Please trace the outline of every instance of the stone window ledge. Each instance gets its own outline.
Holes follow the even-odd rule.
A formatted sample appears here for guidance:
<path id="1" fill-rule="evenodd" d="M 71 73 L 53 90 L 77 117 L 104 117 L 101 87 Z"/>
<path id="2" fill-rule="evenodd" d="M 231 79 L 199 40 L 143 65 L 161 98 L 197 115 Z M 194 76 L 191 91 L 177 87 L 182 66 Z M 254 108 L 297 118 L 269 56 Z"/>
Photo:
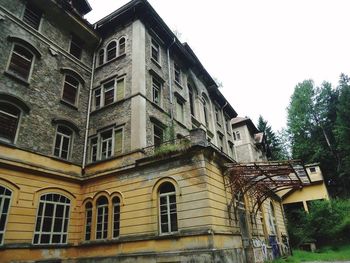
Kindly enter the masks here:
<path id="1" fill-rule="evenodd" d="M 30 84 L 28 81 L 20 77 L 9 71 L 4 71 L 4 74 L 13 79 L 27 86 L 31 85 Z"/>

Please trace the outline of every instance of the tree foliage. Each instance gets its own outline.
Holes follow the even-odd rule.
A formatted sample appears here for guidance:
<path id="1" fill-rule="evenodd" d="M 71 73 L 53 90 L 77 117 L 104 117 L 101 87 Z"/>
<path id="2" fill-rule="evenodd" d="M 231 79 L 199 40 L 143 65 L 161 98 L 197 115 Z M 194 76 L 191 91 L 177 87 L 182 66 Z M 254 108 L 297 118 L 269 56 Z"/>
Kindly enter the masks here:
<path id="1" fill-rule="evenodd" d="M 292 158 L 301 159 L 307 163 L 319 162 L 323 171 L 326 182 L 330 185 L 343 185 L 344 181 L 350 182 L 350 176 L 345 176 L 345 180 L 340 180 L 340 172 L 342 169 L 344 176 L 350 167 L 346 168 L 344 154 L 339 155 L 340 152 L 349 153 L 350 148 L 346 149 L 342 146 L 343 142 L 349 140 L 345 137 L 350 133 L 343 132 L 350 124 L 344 122 L 348 113 L 350 106 L 350 100 L 346 98 L 346 92 L 349 88 L 348 81 L 343 75 L 340 82 L 340 87 L 334 90 L 329 82 L 324 82 L 317 88 L 312 80 L 305 80 L 297 85 L 291 98 L 288 109 L 287 129 L 291 143 Z M 338 192 L 339 189 L 333 188 L 332 194 L 346 194 L 346 191 Z M 342 111 L 343 115 L 339 115 Z M 339 117 L 344 116 L 344 118 Z"/>
<path id="2" fill-rule="evenodd" d="M 272 160 L 283 160 L 289 158 L 286 154 L 286 152 L 281 143 L 281 137 L 277 135 L 276 134 L 272 129 L 273 128 L 269 125 L 267 120 L 266 120 L 260 115 L 258 119 L 258 123 L 257 127 L 259 131 L 264 132 L 267 142 L 269 149 L 269 159 Z"/>

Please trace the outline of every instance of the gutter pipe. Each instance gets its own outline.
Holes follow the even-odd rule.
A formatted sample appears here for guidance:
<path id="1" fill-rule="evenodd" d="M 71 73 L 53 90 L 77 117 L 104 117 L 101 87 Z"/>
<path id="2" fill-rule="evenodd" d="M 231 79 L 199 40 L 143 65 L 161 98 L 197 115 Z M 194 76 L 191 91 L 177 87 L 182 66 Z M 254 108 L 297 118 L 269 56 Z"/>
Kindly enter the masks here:
<path id="1" fill-rule="evenodd" d="M 170 62 L 170 49 L 175 42 L 176 42 L 176 38 L 174 36 L 173 42 L 168 46 L 167 51 L 168 70 L 169 88 L 169 95 L 171 108 L 170 111 L 171 121 L 173 122 L 174 117 L 173 114 L 173 102 L 172 85 L 171 67 Z"/>

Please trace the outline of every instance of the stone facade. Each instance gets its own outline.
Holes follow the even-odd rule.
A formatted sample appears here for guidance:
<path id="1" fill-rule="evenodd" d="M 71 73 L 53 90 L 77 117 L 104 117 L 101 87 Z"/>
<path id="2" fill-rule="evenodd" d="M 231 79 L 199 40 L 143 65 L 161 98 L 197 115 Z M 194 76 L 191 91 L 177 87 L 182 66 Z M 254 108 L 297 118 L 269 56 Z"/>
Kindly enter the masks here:
<path id="1" fill-rule="evenodd" d="M 0 5 L 0 105 L 14 105 L 21 109 L 16 138 L 11 142 L 3 140 L 4 128 L 0 126 L 0 190 L 8 189 L 11 202 L 8 211 L 0 211 L 7 216 L 6 227 L 0 229 L 0 248 L 3 262 L 21 262 L 47 260 L 55 260 L 62 262 L 251 262 L 242 237 L 242 226 L 237 218 L 237 212 L 229 209 L 233 197 L 225 182 L 226 163 L 234 162 L 233 135 L 228 121 L 237 115 L 220 92 L 217 86 L 188 45 L 181 43 L 161 20 L 146 0 L 134 0 L 91 26 L 80 16 L 90 10 L 87 1 L 79 1 L 3 0 Z M 55 234 L 45 228 L 48 222 L 40 224 L 43 198 L 48 196 L 69 199 L 69 215 L 66 219 L 65 229 Z M 27 81 L 10 72 L 8 67 L 15 43 L 23 46 L 35 55 L 30 76 Z M 176 222 L 176 231 L 161 232 L 161 186 L 168 184 L 174 187 Z M 70 155 L 65 159 L 54 156 L 55 141 L 59 125 L 66 126 L 74 132 L 69 142 Z M 263 212 L 258 219 L 246 214 L 247 239 L 266 237 Z M 66 73 L 80 81 L 75 105 L 62 99 Z M 25 8 L 32 4 L 43 12 L 38 30 L 25 23 L 23 16 Z M 155 145 L 155 124 L 161 127 L 165 135 L 160 141 L 171 140 L 171 144 L 160 144 L 170 148 L 158 154 Z M 72 36 L 77 36 L 83 42 L 81 58 L 77 59 L 71 54 Z M 102 226 L 100 199 L 108 200 L 104 207 L 105 238 L 97 238 L 97 230 Z M 109 128 L 122 129 L 122 137 L 112 133 L 111 137 L 102 138 L 101 133 Z M 153 78 L 160 82 L 159 101 L 155 101 Z M 152 39 L 158 46 L 159 62 L 152 58 Z M 115 79 L 114 94 L 112 98 L 105 84 Z M 117 44 L 115 58 L 107 59 L 114 52 L 109 45 L 114 39 Z M 119 222 L 115 218 L 114 201 L 119 199 Z M 285 231 L 281 211 L 277 210 L 278 224 Z M 60 242 L 44 240 L 45 234 L 54 238 L 65 236 Z M 123 79 L 123 92 L 119 92 L 117 81 Z M 8 197 L 0 191 L 0 202 Z M 121 48 L 118 41 L 123 38 L 125 42 Z M 118 153 L 116 143 L 123 143 Z M 175 81 L 175 63 L 177 67 L 177 81 Z M 118 227 L 118 235 L 114 236 L 114 229 Z M 101 49 L 105 54 L 101 63 Z M 41 236 L 43 240 L 37 241 L 35 236 Z M 237 156 L 246 154 L 237 150 Z M 174 135 L 169 132 L 170 128 L 174 128 Z M 93 151 L 100 158 L 93 157 Z M 192 98 L 190 94 L 189 85 L 192 89 Z M 91 143 L 96 137 L 96 144 Z"/>

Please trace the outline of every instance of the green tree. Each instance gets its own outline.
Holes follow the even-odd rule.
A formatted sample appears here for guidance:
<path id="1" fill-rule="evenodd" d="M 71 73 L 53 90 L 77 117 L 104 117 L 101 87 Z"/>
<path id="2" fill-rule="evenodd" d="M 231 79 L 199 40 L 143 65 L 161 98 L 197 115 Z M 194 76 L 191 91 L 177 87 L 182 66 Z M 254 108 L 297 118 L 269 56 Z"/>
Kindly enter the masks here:
<path id="1" fill-rule="evenodd" d="M 350 179 L 350 90 L 349 77 L 343 74 L 342 74 L 340 78 L 338 89 L 339 93 L 339 101 L 336 110 L 336 121 L 334 129 L 337 144 L 337 148 L 339 155 L 341 161 L 338 169 L 339 179 L 338 185 L 342 185 L 343 193 L 349 195 Z"/>
<path id="2" fill-rule="evenodd" d="M 288 110 L 288 115 L 287 128 L 291 141 L 292 158 L 301 159 L 307 163 L 320 162 L 326 182 L 336 181 L 337 169 L 340 162 L 336 149 L 335 138 L 333 132 L 336 116 L 337 92 L 332 89 L 331 84 L 324 81 L 320 87 L 315 87 L 313 80 L 306 80 L 297 85 L 291 98 Z"/>
<path id="3" fill-rule="evenodd" d="M 264 120 L 262 116 L 260 115 L 258 119 L 258 124 L 257 126 L 258 130 L 265 133 L 266 138 L 269 149 L 269 154 L 268 158 L 271 160 L 278 160 L 287 159 L 287 157 L 283 148 L 281 144 L 281 140 L 272 129 L 272 128 L 268 123 L 268 121 Z"/>

